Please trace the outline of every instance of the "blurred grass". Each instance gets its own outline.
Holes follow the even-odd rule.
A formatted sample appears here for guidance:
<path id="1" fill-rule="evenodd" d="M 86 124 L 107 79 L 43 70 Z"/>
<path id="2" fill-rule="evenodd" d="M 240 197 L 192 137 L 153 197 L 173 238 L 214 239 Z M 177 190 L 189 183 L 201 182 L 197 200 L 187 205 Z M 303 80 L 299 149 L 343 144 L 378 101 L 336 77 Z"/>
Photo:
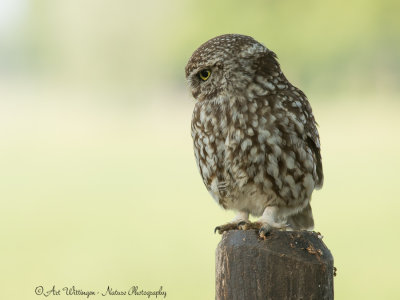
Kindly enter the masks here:
<path id="1" fill-rule="evenodd" d="M 35 286 L 56 287 L 73 286 L 102 291 L 109 285 L 116 289 L 126 289 L 133 285 L 156 291 L 161 284 L 167 292 L 167 299 L 214 299 L 214 251 L 220 237 L 212 233 L 214 227 L 231 219 L 233 214 L 219 208 L 205 190 L 195 165 L 190 134 L 190 122 L 193 103 L 184 86 L 183 69 L 193 50 L 201 43 L 218 34 L 236 32 L 252 35 L 278 53 L 284 71 L 290 80 L 304 90 L 309 97 L 320 127 L 326 186 L 312 196 L 316 227 L 333 253 L 338 274 L 335 280 L 335 294 L 338 299 L 398 299 L 397 272 L 400 265 L 395 259 L 399 246 L 396 229 L 400 224 L 398 217 L 397 172 L 400 166 L 399 117 L 399 20 L 395 15 L 399 7 L 397 1 L 340 1 L 325 3 L 314 1 L 254 1 L 250 4 L 240 1 L 198 2 L 168 1 L 119 1 L 111 3 L 103 1 L 18 1 L 2 1 L 0 19 L 0 194 L 2 207 L 0 211 L 1 267 L 2 296 L 6 299 L 33 299 Z"/>

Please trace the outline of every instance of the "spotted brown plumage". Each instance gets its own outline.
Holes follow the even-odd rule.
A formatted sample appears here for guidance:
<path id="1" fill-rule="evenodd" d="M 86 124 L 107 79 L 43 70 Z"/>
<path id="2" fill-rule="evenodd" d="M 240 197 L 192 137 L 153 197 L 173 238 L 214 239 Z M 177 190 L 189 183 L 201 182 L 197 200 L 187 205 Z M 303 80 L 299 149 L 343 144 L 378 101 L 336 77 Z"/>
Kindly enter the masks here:
<path id="1" fill-rule="evenodd" d="M 323 177 L 319 137 L 311 107 L 304 93 L 289 82 L 281 70 L 275 54 L 249 36 L 229 34 L 216 37 L 203 44 L 194 52 L 185 69 L 187 78 L 193 97 L 197 100 L 193 113 L 191 129 L 197 165 L 205 185 L 212 196 L 223 208 L 236 211 L 237 215 L 233 221 L 217 228 L 220 232 L 234 228 L 253 228 L 248 219 L 249 215 L 261 216 L 256 225 L 263 236 L 273 228 L 312 229 L 314 224 L 310 203 L 312 191 L 323 186 Z"/>

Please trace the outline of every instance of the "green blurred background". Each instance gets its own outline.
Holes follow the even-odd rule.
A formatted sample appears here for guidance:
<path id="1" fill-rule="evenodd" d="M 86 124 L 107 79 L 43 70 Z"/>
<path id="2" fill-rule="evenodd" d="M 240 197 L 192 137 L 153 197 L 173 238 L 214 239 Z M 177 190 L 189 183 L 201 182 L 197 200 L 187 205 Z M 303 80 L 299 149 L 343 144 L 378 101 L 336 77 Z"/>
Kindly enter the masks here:
<path id="1" fill-rule="evenodd" d="M 291 81 L 308 95 L 320 127 L 325 178 L 325 187 L 312 195 L 316 227 L 333 253 L 338 271 L 335 280 L 335 299 L 399 299 L 399 254 L 400 199 L 398 192 L 400 161 L 400 84 L 400 1 L 371 1 L 288 1 L 210 1 L 120 1 L 55 1 L 1 0 L 0 5 L 0 176 L 1 299 L 37 299 L 33 289 L 41 284 L 46 289 L 75 286 L 79 289 L 105 291 L 108 285 L 122 291 L 134 285 L 146 290 L 158 290 L 161 285 L 167 292 L 167 299 L 214 299 L 214 251 L 221 237 L 212 233 L 214 227 L 231 219 L 234 213 L 224 211 L 216 205 L 205 189 L 196 168 L 190 134 L 190 120 L 194 103 L 185 84 L 184 67 L 192 52 L 209 38 L 225 33 L 238 33 L 251 35 L 277 53 L 284 72 Z"/>

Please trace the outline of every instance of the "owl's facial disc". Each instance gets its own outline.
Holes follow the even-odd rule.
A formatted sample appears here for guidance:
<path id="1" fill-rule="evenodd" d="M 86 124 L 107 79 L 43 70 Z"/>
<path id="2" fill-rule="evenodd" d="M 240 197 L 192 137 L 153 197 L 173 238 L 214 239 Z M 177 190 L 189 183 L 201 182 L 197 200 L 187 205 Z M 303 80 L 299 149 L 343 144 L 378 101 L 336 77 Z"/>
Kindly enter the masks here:
<path id="1" fill-rule="evenodd" d="M 214 64 L 201 65 L 193 70 L 188 78 L 189 85 L 193 96 L 197 101 L 209 100 L 213 99 L 221 94 L 221 92 L 225 89 L 226 83 L 224 76 L 224 69 L 222 63 L 219 62 Z"/>

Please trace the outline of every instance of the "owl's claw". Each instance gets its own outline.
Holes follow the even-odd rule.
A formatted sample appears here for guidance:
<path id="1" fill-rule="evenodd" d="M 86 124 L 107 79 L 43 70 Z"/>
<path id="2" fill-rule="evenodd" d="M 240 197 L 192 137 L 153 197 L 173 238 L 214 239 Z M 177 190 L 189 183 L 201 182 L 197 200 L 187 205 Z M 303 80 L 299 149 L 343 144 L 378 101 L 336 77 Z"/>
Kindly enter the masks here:
<path id="1" fill-rule="evenodd" d="M 219 232 L 217 233 L 221 234 L 227 231 L 232 230 L 257 230 L 260 237 L 264 238 L 269 235 L 271 231 L 275 228 L 267 223 L 259 222 L 255 222 L 241 221 L 238 223 L 229 223 L 215 227 L 214 232 L 215 233 Z M 286 226 L 278 226 L 280 227 L 275 227 L 278 229 L 285 230 Z"/>
<path id="2" fill-rule="evenodd" d="M 221 234 L 226 231 L 233 230 L 246 230 L 248 229 L 247 226 L 252 223 L 250 223 L 245 221 L 241 221 L 237 223 L 235 222 L 229 223 L 215 227 L 214 232 L 214 233 L 219 232 L 217 233 Z"/>
<path id="3" fill-rule="evenodd" d="M 239 221 L 241 222 L 237 223 L 237 228 L 240 230 L 246 230 L 249 223 L 250 225 L 250 222 L 246 221 Z"/>
<path id="4" fill-rule="evenodd" d="M 272 227 L 268 225 L 262 225 L 258 232 L 260 238 L 265 239 L 269 234 L 270 236 L 271 230 L 272 232 Z"/>
<path id="5" fill-rule="evenodd" d="M 264 239 L 271 234 L 271 233 L 274 229 L 279 230 L 285 230 L 289 227 L 288 226 L 287 224 L 282 224 L 276 223 L 272 225 L 269 224 L 264 222 L 242 222 L 238 224 L 238 229 L 243 230 L 255 230 L 257 231 L 260 238 Z"/>
<path id="6" fill-rule="evenodd" d="M 215 227 L 214 232 L 214 233 L 219 232 L 217 233 L 221 234 L 226 231 L 237 229 L 238 229 L 238 227 L 237 223 L 229 223 Z"/>
<path id="7" fill-rule="evenodd" d="M 265 240 L 267 236 L 269 236 L 274 229 L 277 230 L 281 230 L 286 231 L 289 226 L 290 225 L 276 223 L 272 225 L 267 223 L 260 222 L 256 222 L 253 224 L 257 224 L 258 228 L 257 227 L 258 231 L 259 237 Z"/>

